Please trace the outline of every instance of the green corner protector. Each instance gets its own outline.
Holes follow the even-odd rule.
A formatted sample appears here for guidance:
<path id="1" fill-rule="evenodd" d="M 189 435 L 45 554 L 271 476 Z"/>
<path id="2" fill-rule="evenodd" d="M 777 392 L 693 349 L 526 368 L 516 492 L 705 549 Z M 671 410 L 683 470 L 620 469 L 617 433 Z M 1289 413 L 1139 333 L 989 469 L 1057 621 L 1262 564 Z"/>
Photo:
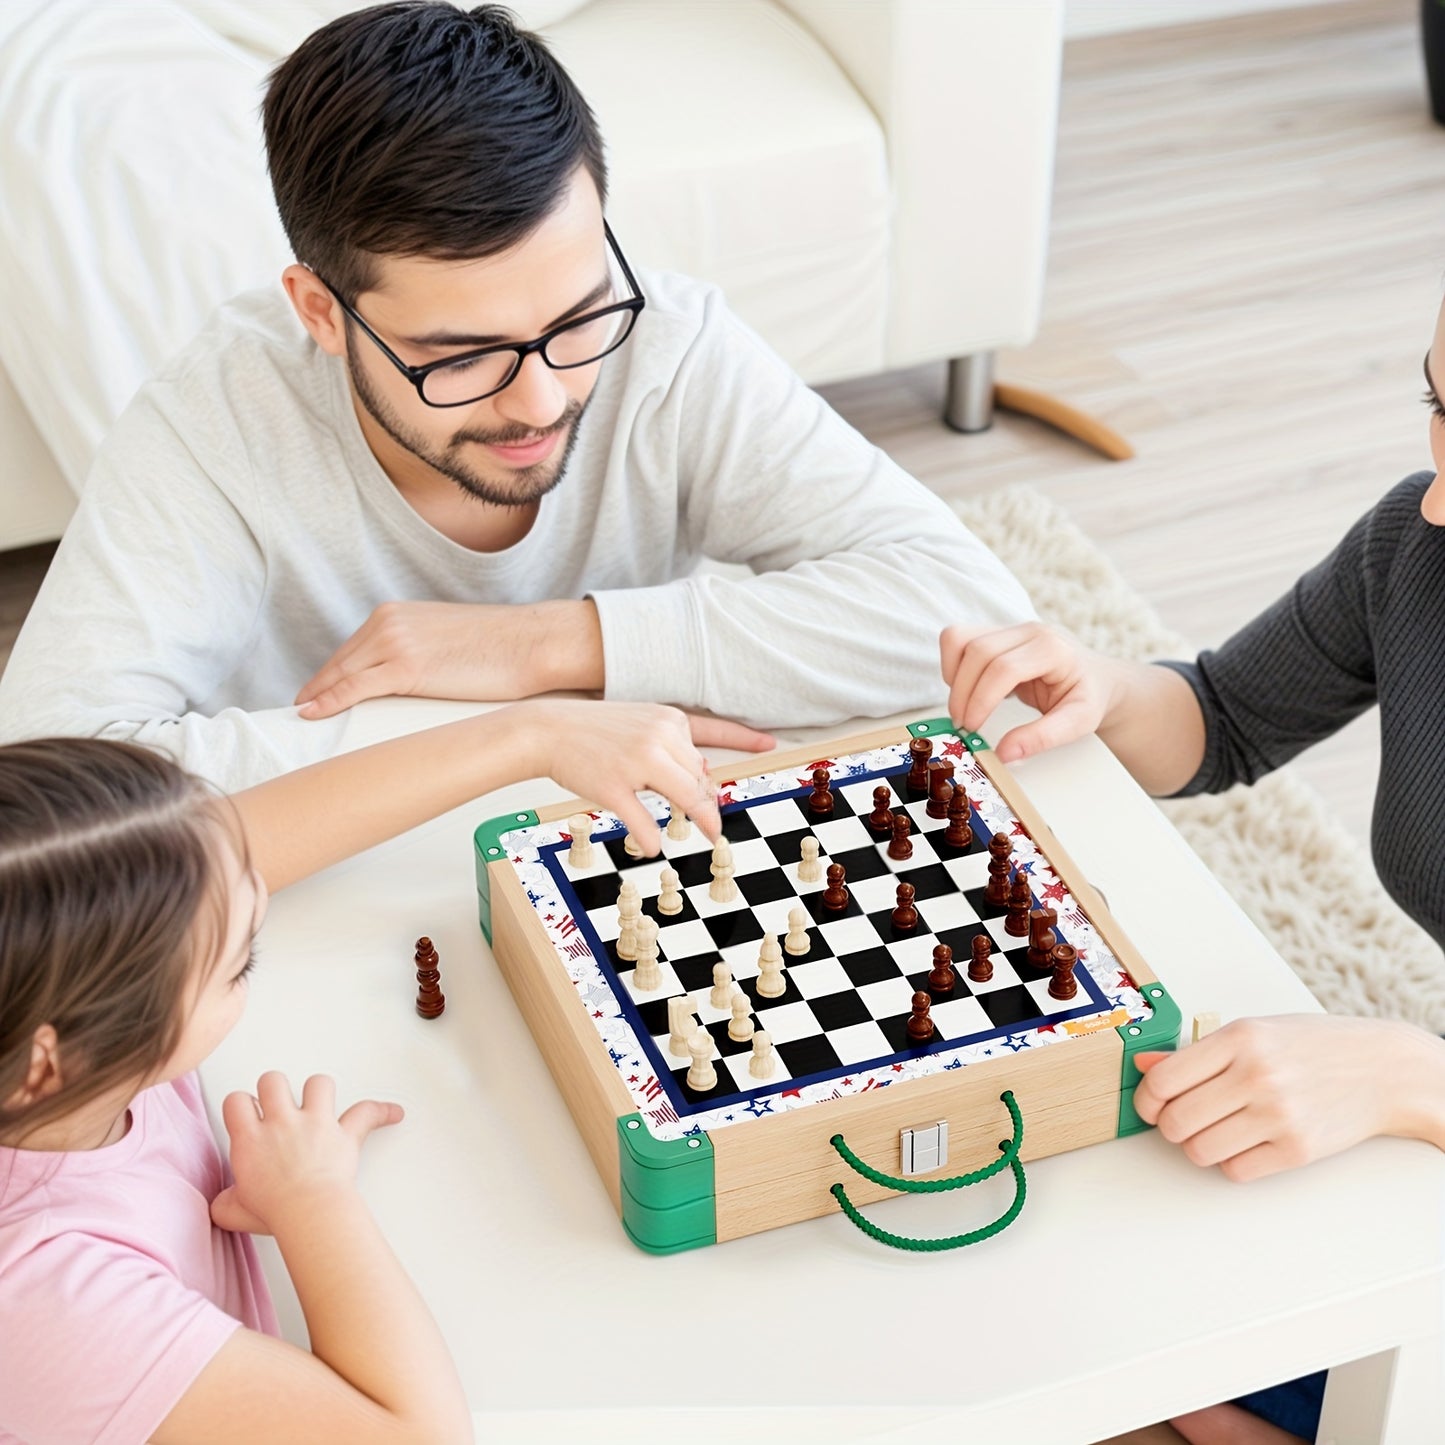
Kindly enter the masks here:
<path id="1" fill-rule="evenodd" d="M 515 829 L 536 825 L 539 821 L 535 811 L 529 810 L 500 815 L 484 822 L 474 830 L 474 856 L 479 906 L 479 923 L 489 944 L 492 940 L 490 882 L 488 868 L 491 863 L 505 859 L 507 854 L 500 841 L 503 835 Z"/>
<path id="2" fill-rule="evenodd" d="M 1156 982 L 1144 985 L 1140 990 L 1152 1008 L 1151 1018 L 1115 1027 L 1124 1044 L 1120 1084 L 1119 1135 L 1141 1132 L 1149 1126 L 1140 1119 L 1133 1106 L 1135 1088 L 1143 1076 L 1134 1060 L 1136 1054 L 1148 1051 L 1171 1051 L 1177 1048 L 1182 1022 L 1181 1011 L 1164 985 Z"/>
<path id="3" fill-rule="evenodd" d="M 948 717 L 935 717 L 928 719 L 916 721 L 907 725 L 907 730 L 912 737 L 930 737 L 945 733 L 952 733 L 956 731 L 955 726 Z"/>
<path id="4" fill-rule="evenodd" d="M 675 1140 L 656 1140 L 636 1112 L 617 1119 L 622 1222 L 626 1233 L 638 1247 L 650 1253 L 665 1254 L 716 1243 L 714 1160 L 712 1145 L 705 1132 Z"/>

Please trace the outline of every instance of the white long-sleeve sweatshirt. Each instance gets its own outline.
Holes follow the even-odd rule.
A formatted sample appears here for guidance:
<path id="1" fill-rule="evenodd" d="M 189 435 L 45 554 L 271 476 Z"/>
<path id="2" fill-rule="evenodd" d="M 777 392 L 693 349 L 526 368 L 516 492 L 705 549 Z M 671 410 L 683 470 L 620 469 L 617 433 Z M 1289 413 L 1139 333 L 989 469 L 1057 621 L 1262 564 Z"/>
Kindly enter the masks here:
<path id="1" fill-rule="evenodd" d="M 298 689 L 383 601 L 510 603 L 591 596 L 601 618 L 607 698 L 675 702 L 774 728 L 815 725 L 942 703 L 936 634 L 948 621 L 1001 625 L 1033 615 L 1023 587 L 941 502 L 849 426 L 729 311 L 717 289 L 672 274 L 643 274 L 647 305 L 629 342 L 604 361 L 562 484 L 543 498 L 530 533 L 505 551 L 479 554 L 448 539 L 411 510 L 371 453 L 355 415 L 344 365 L 311 342 L 280 290 L 249 293 L 220 308 L 197 339 L 135 397 L 100 450 L 80 503 L 0 682 L 0 739 L 75 733 L 136 740 L 163 747 L 190 769 L 232 789 L 330 754 L 338 745 L 346 720 L 303 721 L 290 704 Z M 702 558 L 747 565 L 752 576 L 691 575 Z"/>

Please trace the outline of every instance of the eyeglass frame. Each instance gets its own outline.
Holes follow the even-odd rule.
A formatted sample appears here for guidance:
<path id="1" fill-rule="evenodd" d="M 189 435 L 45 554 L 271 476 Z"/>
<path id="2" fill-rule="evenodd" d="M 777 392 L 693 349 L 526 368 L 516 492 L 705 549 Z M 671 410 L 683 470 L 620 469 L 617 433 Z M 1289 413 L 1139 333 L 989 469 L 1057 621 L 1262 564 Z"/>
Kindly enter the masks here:
<path id="1" fill-rule="evenodd" d="M 605 236 L 633 293 L 632 297 L 564 321 L 534 340 L 523 343 L 500 343 L 475 349 L 419 366 L 411 366 L 403 361 L 328 281 L 312 268 L 312 272 L 330 292 L 347 316 L 358 325 L 394 367 L 412 383 L 422 403 L 437 410 L 470 405 L 498 394 L 514 382 L 530 354 L 539 353 L 550 370 L 570 370 L 594 364 L 622 346 L 630 338 L 638 316 L 645 307 L 646 299 L 608 224 L 604 221 Z M 427 375 L 445 367 L 508 351 L 513 352 L 517 359 L 512 371 L 500 386 L 463 401 L 440 403 L 429 400 L 423 392 Z M 632 318 L 623 334 L 598 356 L 586 361 L 557 367 L 546 354 L 546 347 L 557 335 L 582 324 L 624 311 L 632 312 Z"/>

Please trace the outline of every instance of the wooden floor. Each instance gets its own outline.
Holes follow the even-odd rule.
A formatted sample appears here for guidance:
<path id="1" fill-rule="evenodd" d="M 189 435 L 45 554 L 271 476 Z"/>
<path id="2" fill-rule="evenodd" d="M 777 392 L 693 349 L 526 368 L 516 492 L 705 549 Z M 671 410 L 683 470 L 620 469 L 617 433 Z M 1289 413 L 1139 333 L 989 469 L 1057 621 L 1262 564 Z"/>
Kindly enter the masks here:
<path id="1" fill-rule="evenodd" d="M 1387 486 L 1428 463 L 1421 373 L 1445 270 L 1445 133 L 1427 115 L 1414 0 L 1363 0 L 1071 43 L 1066 53 L 1049 279 L 1040 336 L 1027 350 L 1000 357 L 1000 376 L 1054 391 L 1123 429 L 1139 450 L 1133 462 L 1106 464 L 1029 422 L 1005 417 L 985 436 L 957 437 L 937 423 L 943 380 L 938 367 L 832 386 L 826 393 L 841 412 L 943 496 L 958 499 L 1025 482 L 1062 504 L 1171 624 L 1201 646 L 1217 642 L 1289 586 Z M 1365 837 L 1378 750 L 1372 717 L 1306 757 L 1302 767 L 1350 829 Z M 28 603 L 46 555 L 36 549 L 0 561 L 0 646 Z"/>

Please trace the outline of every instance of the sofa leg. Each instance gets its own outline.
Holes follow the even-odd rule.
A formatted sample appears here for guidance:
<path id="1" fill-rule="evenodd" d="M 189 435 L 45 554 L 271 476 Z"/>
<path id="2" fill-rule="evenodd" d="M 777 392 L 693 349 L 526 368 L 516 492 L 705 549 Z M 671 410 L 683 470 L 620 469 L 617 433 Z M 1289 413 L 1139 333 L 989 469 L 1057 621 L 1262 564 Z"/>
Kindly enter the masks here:
<path id="1" fill-rule="evenodd" d="M 943 420 L 951 429 L 966 433 L 982 432 L 991 426 L 993 413 L 994 353 L 990 351 L 950 359 L 948 363 L 947 386 Z"/>

